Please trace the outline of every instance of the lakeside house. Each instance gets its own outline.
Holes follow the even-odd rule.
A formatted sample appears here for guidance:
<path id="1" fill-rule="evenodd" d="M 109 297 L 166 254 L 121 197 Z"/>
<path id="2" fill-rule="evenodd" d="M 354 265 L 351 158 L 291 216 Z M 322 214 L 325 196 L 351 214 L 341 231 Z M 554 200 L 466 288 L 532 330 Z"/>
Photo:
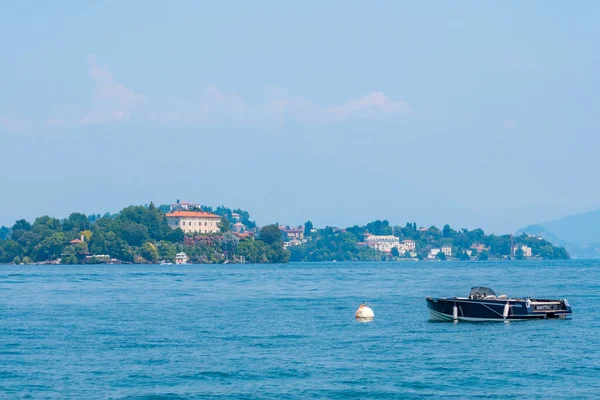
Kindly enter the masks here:
<path id="1" fill-rule="evenodd" d="M 302 228 L 291 228 L 286 230 L 286 232 L 288 239 L 299 240 L 305 239 L 304 238 L 304 229 Z"/>
<path id="2" fill-rule="evenodd" d="M 437 256 L 441 251 L 441 249 L 439 248 L 431 248 L 428 254 L 428 259 L 433 259 L 437 257 Z"/>
<path id="3" fill-rule="evenodd" d="M 201 205 L 199 204 L 185 202 L 181 202 L 177 201 L 177 203 L 171 204 L 170 207 L 170 212 L 181 210 L 186 211 L 197 209 L 201 209 Z"/>
<path id="4" fill-rule="evenodd" d="M 285 240 L 283 246 L 286 249 L 292 246 L 297 246 L 307 242 L 307 241 L 304 237 L 304 229 L 301 227 L 291 228 L 286 226 L 280 225 L 279 229 L 285 236 Z"/>
<path id="5" fill-rule="evenodd" d="M 451 257 L 452 255 L 452 249 L 451 245 L 447 244 L 446 244 L 441 247 L 441 252 L 447 256 L 447 257 Z"/>
<path id="6" fill-rule="evenodd" d="M 74 240 L 69 241 L 69 244 L 74 245 L 85 242 L 85 237 L 82 233 L 80 237 L 81 238 L 72 239 Z"/>
<path id="7" fill-rule="evenodd" d="M 414 240 L 406 239 L 407 240 L 402 240 L 401 244 L 408 252 L 416 250 L 416 243 Z"/>
<path id="8" fill-rule="evenodd" d="M 483 244 L 472 244 L 470 248 L 474 250 L 478 253 L 482 253 L 484 251 L 488 251 L 491 249 Z"/>
<path id="9" fill-rule="evenodd" d="M 233 232 L 235 236 L 239 238 L 240 239 L 252 238 L 253 240 L 254 236 L 252 232 L 245 231 L 247 232 L 240 232 L 242 233 L 237 232 Z"/>
<path id="10" fill-rule="evenodd" d="M 400 252 L 401 248 L 400 242 L 398 237 L 391 235 L 376 235 L 364 234 L 364 241 L 367 246 L 376 250 L 381 251 L 387 253 L 391 253 L 392 249 L 397 248 Z M 403 253 L 406 249 L 401 249 Z"/>
<path id="11" fill-rule="evenodd" d="M 236 222 L 232 227 L 232 231 L 235 233 L 240 233 L 245 231 L 246 230 L 246 226 L 240 222 Z"/>
<path id="12" fill-rule="evenodd" d="M 512 255 L 515 256 L 516 256 L 517 251 L 520 250 L 523 252 L 523 256 L 527 258 L 533 257 L 532 256 L 532 248 L 528 246 L 524 245 L 518 246 L 520 245 L 515 245 L 517 246 L 513 246 L 512 251 Z"/>
<path id="13" fill-rule="evenodd" d="M 285 235 L 287 239 L 291 241 L 295 240 L 302 241 L 304 238 L 304 229 L 300 227 L 293 228 L 289 228 L 285 226 L 279 226 L 280 231 L 282 231 Z"/>
<path id="14" fill-rule="evenodd" d="M 216 233 L 220 231 L 219 224 L 221 220 L 221 216 L 205 212 L 197 211 L 176 211 L 166 214 L 167 221 L 169 226 L 174 229 L 178 228 L 182 229 L 185 234 L 194 232 L 203 233 Z"/>

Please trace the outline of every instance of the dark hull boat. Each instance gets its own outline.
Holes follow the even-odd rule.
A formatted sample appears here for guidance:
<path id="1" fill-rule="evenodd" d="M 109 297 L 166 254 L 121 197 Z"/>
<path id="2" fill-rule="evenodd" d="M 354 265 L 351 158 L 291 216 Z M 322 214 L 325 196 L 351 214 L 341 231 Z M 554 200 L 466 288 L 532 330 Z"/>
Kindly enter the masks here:
<path id="1" fill-rule="evenodd" d="M 537 319 L 559 318 L 563 319 L 572 314 L 571 307 L 566 299 L 554 300 L 526 298 L 509 298 L 505 295 L 497 296 L 491 289 L 484 287 L 473 287 L 469 297 L 437 298 L 426 297 L 431 320 L 452 321 L 513 321 Z"/>

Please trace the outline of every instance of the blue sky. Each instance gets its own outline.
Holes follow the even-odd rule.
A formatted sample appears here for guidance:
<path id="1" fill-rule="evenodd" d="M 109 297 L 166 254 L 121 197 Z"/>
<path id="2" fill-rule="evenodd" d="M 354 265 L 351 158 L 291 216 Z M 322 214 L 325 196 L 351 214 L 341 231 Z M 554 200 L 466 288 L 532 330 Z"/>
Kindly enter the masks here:
<path id="1" fill-rule="evenodd" d="M 149 1 L 60 2 L 0 1 L 0 152 L 4 172 L 0 177 L 0 224 L 11 225 L 16 219 L 48 214 L 63 217 L 73 210 L 88 213 L 113 212 L 129 204 L 170 203 L 176 199 L 245 208 L 260 222 L 299 224 L 310 218 L 317 226 L 361 224 L 380 217 L 402 225 L 407 221 L 508 232 L 522 226 L 600 207 L 596 162 L 600 141 L 599 90 L 600 53 L 598 49 L 600 2 L 510 2 L 352 2 L 214 2 L 180 1 L 172 3 Z"/>

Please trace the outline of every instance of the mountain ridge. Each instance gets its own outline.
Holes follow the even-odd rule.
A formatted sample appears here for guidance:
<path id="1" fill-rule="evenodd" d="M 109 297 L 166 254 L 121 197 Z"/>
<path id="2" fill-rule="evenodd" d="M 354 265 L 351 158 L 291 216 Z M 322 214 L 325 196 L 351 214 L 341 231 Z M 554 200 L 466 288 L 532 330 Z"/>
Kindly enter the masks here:
<path id="1" fill-rule="evenodd" d="M 537 224 L 532 224 L 518 230 L 517 233 L 525 233 L 540 236 L 557 246 L 565 247 L 573 258 L 600 258 L 600 209 L 590 211 L 571 215 Z"/>

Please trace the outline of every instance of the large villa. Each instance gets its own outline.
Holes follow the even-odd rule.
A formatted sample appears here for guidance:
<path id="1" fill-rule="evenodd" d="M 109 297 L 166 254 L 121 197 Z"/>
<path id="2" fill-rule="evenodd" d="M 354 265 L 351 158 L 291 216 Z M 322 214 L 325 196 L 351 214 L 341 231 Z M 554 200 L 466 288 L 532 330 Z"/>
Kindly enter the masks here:
<path id="1" fill-rule="evenodd" d="M 165 214 L 169 225 L 172 229 L 181 228 L 185 234 L 194 232 L 201 233 L 215 233 L 220 231 L 219 223 L 222 217 L 221 216 L 205 212 L 197 211 L 175 211 Z"/>

